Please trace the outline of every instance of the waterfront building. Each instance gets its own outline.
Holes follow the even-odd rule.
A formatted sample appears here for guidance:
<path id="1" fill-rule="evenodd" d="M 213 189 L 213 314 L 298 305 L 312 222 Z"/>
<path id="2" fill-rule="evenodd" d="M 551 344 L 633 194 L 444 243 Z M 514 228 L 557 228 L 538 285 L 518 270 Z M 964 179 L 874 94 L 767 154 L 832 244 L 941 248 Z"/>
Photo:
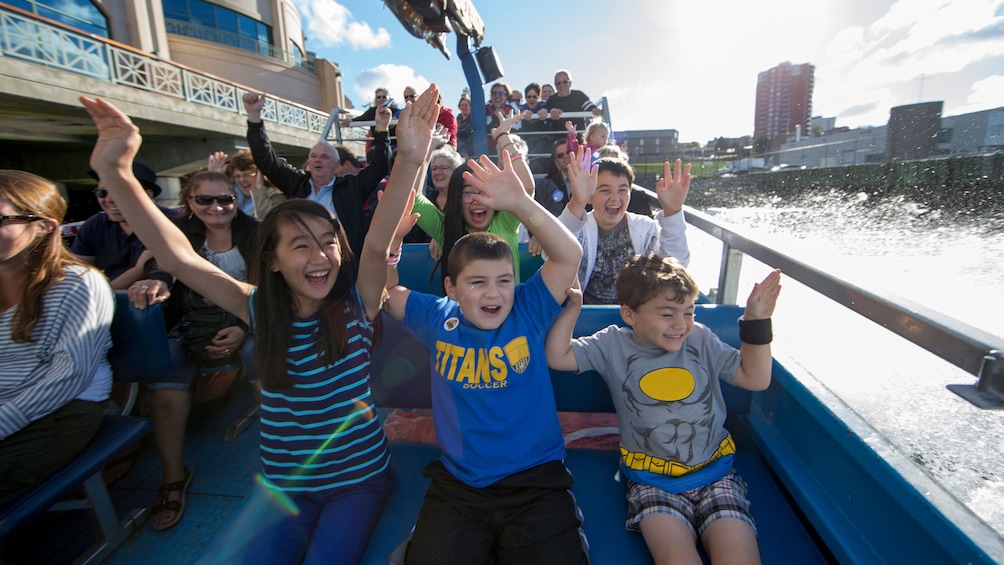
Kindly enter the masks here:
<path id="1" fill-rule="evenodd" d="M 138 158 L 156 171 L 164 188 L 160 200 L 172 205 L 178 189 L 178 177 L 205 166 L 207 156 L 218 149 L 230 153 L 246 144 L 241 94 L 250 90 L 265 92 L 270 99 L 263 114 L 276 151 L 298 163 L 323 132 L 331 108 L 347 106 L 338 66 L 305 50 L 301 18 L 292 0 L 168 0 L 145 2 L 138 0 L 7 0 L 0 4 L 0 126 L 0 167 L 26 170 L 55 181 L 66 189 L 71 205 L 69 220 L 88 216 L 94 199 L 85 189 L 95 186 L 85 172 L 95 128 L 76 98 L 80 95 L 107 97 L 129 114 L 142 128 L 145 142 Z"/>
<path id="2" fill-rule="evenodd" d="M 809 121 L 812 109 L 812 97 L 814 82 L 814 66 L 809 63 L 794 65 L 787 61 L 773 68 L 758 74 L 756 96 L 754 140 L 765 139 L 775 148 L 784 140 L 800 131 L 802 136 L 809 132 Z"/>

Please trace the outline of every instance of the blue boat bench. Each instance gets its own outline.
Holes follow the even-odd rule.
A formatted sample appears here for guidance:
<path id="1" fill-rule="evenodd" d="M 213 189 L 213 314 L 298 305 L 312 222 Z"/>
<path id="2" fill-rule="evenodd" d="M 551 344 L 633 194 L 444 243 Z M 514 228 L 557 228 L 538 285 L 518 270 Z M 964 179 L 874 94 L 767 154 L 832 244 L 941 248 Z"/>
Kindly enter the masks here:
<path id="1" fill-rule="evenodd" d="M 84 448 L 69 462 L 0 509 L 0 547 L 25 527 L 49 511 L 86 510 L 90 513 L 95 543 L 77 559 L 76 563 L 97 563 L 112 553 L 145 518 L 145 509 L 137 509 L 120 518 L 117 514 L 101 473 L 103 468 L 151 431 L 152 426 L 146 418 L 121 415 L 106 415 L 97 433 Z M 143 310 L 133 309 L 124 293 L 116 293 L 116 308 L 112 326 L 113 346 L 108 355 L 116 382 L 131 382 L 166 374 L 168 369 L 166 333 L 160 306 Z M 68 498 L 80 489 L 84 498 Z"/>
<path id="2" fill-rule="evenodd" d="M 798 512 L 742 432 L 741 416 L 749 410 L 752 393 L 722 384 L 730 415 L 728 425 L 738 444 L 735 467 L 749 486 L 752 511 L 757 520 L 763 563 L 827 563 L 809 530 L 804 526 Z M 613 478 L 618 468 L 619 451 L 569 447 L 565 463 L 576 479 L 572 489 L 583 515 L 583 527 L 589 543 L 592 564 L 652 564 L 651 557 L 640 533 L 625 531 L 626 509 L 625 488 Z M 396 482 L 362 561 L 365 565 L 385 564 L 389 555 L 409 535 L 429 481 L 421 475 L 423 467 L 440 455 L 434 445 L 391 441 L 392 471 Z M 373 358 L 371 388 L 378 406 L 386 408 L 430 408 L 429 357 L 422 345 L 399 325 L 385 317 L 383 339 Z M 558 411 L 614 413 L 608 387 L 594 371 L 577 374 L 552 371 L 551 375 Z M 241 524 L 240 516 L 252 497 L 247 497 L 200 555 L 199 564 L 240 563 L 249 533 Z M 698 305 L 696 319 L 712 328 L 725 342 L 739 346 L 737 319 L 743 310 L 735 306 Z M 617 306 L 584 306 L 574 333 L 585 336 L 612 324 L 623 325 Z"/>

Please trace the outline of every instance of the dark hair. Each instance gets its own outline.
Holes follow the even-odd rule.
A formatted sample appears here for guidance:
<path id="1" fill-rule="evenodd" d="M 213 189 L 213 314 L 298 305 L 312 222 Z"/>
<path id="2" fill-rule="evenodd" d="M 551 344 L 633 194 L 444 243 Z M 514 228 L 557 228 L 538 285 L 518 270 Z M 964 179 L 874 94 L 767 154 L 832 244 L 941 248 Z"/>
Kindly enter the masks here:
<path id="1" fill-rule="evenodd" d="M 500 235 L 487 232 L 473 232 L 465 235 L 456 241 L 452 248 L 447 269 L 447 274 L 455 284 L 464 267 L 469 263 L 476 260 L 507 260 L 510 265 L 514 265 L 514 260 L 512 248 Z"/>
<path id="2" fill-rule="evenodd" d="M 626 177 L 631 185 L 634 181 L 634 172 L 632 167 L 626 162 L 620 159 L 612 158 L 603 158 L 596 161 L 597 169 L 597 175 L 601 172 L 606 171 L 620 177 Z"/>
<path id="3" fill-rule="evenodd" d="M 645 255 L 634 254 L 625 262 L 616 278 L 615 285 L 619 303 L 635 311 L 662 291 L 669 290 L 675 292 L 677 302 L 682 304 L 698 295 L 699 289 L 696 283 L 681 263 L 674 258 L 649 253 Z"/>
<path id="4" fill-rule="evenodd" d="M 529 91 L 533 90 L 540 94 L 541 90 L 541 86 L 535 82 L 530 82 L 524 89 L 524 95 L 528 95 Z"/>
<path id="5" fill-rule="evenodd" d="M 354 168 L 360 168 L 360 164 L 356 155 L 346 147 L 341 145 L 334 146 L 339 158 L 339 164 L 343 164 L 348 161 Z"/>
<path id="6" fill-rule="evenodd" d="M 458 240 L 465 235 L 467 231 L 462 212 L 462 194 L 465 181 L 462 173 L 471 171 L 470 165 L 465 163 L 453 170 L 447 190 L 447 200 L 443 211 L 444 215 L 443 222 L 443 242 L 440 259 L 437 267 L 440 271 L 441 279 L 445 281 L 448 271 L 448 257 L 453 247 Z"/>
<path id="7" fill-rule="evenodd" d="M 292 339 L 295 300 L 281 272 L 273 271 L 272 266 L 279 240 L 280 227 L 287 224 L 310 232 L 304 219 L 312 217 L 331 222 L 341 256 L 341 263 L 333 288 L 320 305 L 318 343 L 326 364 L 333 364 L 343 356 L 347 348 L 347 329 L 352 317 L 352 310 L 362 311 L 362 305 L 355 301 L 353 291 L 357 277 L 357 266 L 342 225 L 321 204 L 305 199 L 290 199 L 274 207 L 263 220 L 255 236 L 254 261 L 249 262 L 249 281 L 257 287 L 252 302 L 255 326 L 258 330 L 255 337 L 254 362 L 264 388 L 272 390 L 293 387 L 287 366 L 288 348 Z M 374 328 L 374 348 L 379 341 L 380 327 L 378 318 Z"/>
<path id="8" fill-rule="evenodd" d="M 239 150 L 234 156 L 229 159 L 226 170 L 226 174 L 232 177 L 235 171 L 250 171 L 258 172 L 258 169 L 249 150 Z"/>

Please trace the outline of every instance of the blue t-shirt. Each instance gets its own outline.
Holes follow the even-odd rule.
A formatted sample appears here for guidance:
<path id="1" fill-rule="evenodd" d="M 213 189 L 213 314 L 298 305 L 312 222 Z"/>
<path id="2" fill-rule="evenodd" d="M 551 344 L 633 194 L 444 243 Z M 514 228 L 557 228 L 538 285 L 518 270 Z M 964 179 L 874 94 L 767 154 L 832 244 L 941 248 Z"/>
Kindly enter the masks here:
<path id="1" fill-rule="evenodd" d="M 477 328 L 465 320 L 457 301 L 411 291 L 407 302 L 404 325 L 429 349 L 432 362 L 432 403 L 437 444 L 443 452 L 442 460 L 449 472 L 466 484 L 476 488 L 486 487 L 505 477 L 547 462 L 564 460 L 565 452 L 544 349 L 545 335 L 563 307 L 555 301 L 538 272 L 526 282 L 516 287 L 512 311 L 499 328 L 490 331 Z"/>
<path id="2" fill-rule="evenodd" d="M 365 317 L 357 292 L 353 291 L 351 299 L 346 301 L 348 346 L 342 357 L 332 364 L 326 364 L 318 342 L 320 313 L 306 319 L 294 318 L 292 339 L 288 350 L 287 369 L 294 382 L 293 388 L 278 390 L 262 389 L 260 453 L 264 477 L 284 491 L 312 492 L 354 485 L 374 476 L 388 468 L 390 459 L 387 440 L 377 417 L 369 385 L 373 324 Z M 250 318 L 256 317 L 252 305 Z"/>

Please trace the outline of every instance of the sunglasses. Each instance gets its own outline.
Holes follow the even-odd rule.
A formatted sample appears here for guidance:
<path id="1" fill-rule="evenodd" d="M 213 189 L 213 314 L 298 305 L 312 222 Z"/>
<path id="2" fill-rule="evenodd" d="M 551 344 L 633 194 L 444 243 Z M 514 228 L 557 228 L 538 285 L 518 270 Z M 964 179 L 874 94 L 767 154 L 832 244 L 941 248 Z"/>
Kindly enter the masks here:
<path id="1" fill-rule="evenodd" d="M 222 206 L 233 204 L 236 200 L 236 196 L 229 194 L 224 195 L 196 195 L 192 197 L 194 202 L 199 205 L 206 206 L 211 205 L 214 201 Z"/>
<path id="2" fill-rule="evenodd" d="M 565 80 L 561 81 L 556 81 L 556 83 L 554 84 L 558 85 L 571 84 L 571 81 L 569 80 Z"/>
<path id="3" fill-rule="evenodd" d="M 108 194 L 108 190 L 104 188 L 97 188 L 93 190 L 93 192 L 96 197 L 100 199 L 105 198 Z"/>
<path id="4" fill-rule="evenodd" d="M 403 97 L 407 100 L 414 101 L 417 99 L 417 95 L 413 95 L 407 95 Z"/>
<path id="5" fill-rule="evenodd" d="M 24 214 L 20 215 L 4 215 L 0 216 L 0 226 L 8 222 L 13 221 L 33 222 L 34 221 L 44 220 L 45 218 L 38 216 L 30 214 Z"/>
<path id="6" fill-rule="evenodd" d="M 532 95 L 527 95 L 526 98 L 527 100 L 538 99 L 539 97 L 540 96 Z"/>

